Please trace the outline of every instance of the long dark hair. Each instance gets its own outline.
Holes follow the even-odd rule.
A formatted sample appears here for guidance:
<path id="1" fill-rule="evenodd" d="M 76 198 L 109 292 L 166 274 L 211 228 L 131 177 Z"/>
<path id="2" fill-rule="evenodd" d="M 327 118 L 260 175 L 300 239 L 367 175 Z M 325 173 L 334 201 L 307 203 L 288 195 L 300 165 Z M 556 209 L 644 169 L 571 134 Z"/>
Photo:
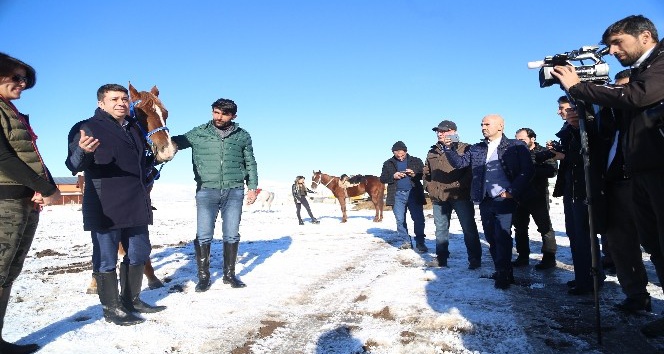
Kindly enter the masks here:
<path id="1" fill-rule="evenodd" d="M 25 89 L 29 89 L 33 87 L 36 83 L 36 72 L 34 68 L 20 60 L 10 56 L 4 53 L 0 52 L 0 76 L 7 77 L 12 76 L 14 72 L 17 68 L 21 68 L 25 69 L 26 73 L 27 80 Z"/>

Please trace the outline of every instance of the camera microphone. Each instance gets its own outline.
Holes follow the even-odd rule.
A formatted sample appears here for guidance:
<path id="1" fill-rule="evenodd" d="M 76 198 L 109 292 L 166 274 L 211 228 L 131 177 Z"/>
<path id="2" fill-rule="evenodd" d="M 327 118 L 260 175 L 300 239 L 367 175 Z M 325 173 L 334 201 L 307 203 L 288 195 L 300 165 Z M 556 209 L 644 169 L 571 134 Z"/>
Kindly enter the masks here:
<path id="1" fill-rule="evenodd" d="M 537 69 L 542 67 L 545 63 L 545 61 L 543 60 L 537 60 L 539 61 L 534 61 L 528 62 L 528 69 Z"/>

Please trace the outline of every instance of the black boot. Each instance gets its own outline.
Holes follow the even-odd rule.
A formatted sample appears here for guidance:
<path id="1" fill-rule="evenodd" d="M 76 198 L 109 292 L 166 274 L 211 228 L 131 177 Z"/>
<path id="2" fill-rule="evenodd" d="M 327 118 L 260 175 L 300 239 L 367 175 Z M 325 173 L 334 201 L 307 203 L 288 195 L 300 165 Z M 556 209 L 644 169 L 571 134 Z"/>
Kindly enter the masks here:
<path id="1" fill-rule="evenodd" d="M 512 269 L 507 270 L 502 270 L 498 271 L 491 276 L 494 278 L 494 287 L 500 289 L 509 289 L 510 285 L 515 283 Z"/>
<path id="2" fill-rule="evenodd" d="M 521 267 L 528 266 L 529 264 L 529 257 L 530 256 L 526 255 L 519 254 L 515 260 L 511 262 L 513 267 Z"/>
<path id="3" fill-rule="evenodd" d="M 26 354 L 33 353 L 40 349 L 40 346 L 36 344 L 32 344 L 20 345 L 7 342 L 3 340 L 0 336 L 0 353 L 7 353 Z M 10 286 L 4 288 L 0 288 L 0 334 L 1 334 L 4 323 L 4 319 L 10 296 L 12 285 L 8 285 Z"/>
<path id="4" fill-rule="evenodd" d="M 107 322 L 111 322 L 115 324 L 124 326 L 128 325 L 132 325 L 144 322 L 145 320 L 135 315 L 125 308 L 120 301 L 118 290 L 118 281 L 116 271 L 110 272 L 96 273 L 92 273 L 97 282 L 97 290 L 100 301 L 102 305 L 104 317 Z"/>
<path id="5" fill-rule="evenodd" d="M 436 257 L 436 258 L 431 261 L 427 262 L 426 265 L 428 267 L 448 267 L 447 258 L 439 256 Z"/>
<path id="6" fill-rule="evenodd" d="M 239 242 L 231 243 L 223 242 L 223 258 L 224 268 L 223 283 L 227 284 L 231 284 L 231 287 L 236 288 L 241 288 L 247 285 L 241 281 L 236 277 L 235 272 L 235 268 L 238 250 Z"/>
<path id="7" fill-rule="evenodd" d="M 320 221 L 315 218 L 312 217 L 311 219 L 311 223 L 314 224 L 320 224 Z"/>
<path id="8" fill-rule="evenodd" d="M 203 292 L 209 289 L 210 285 L 210 250 L 211 244 L 200 245 L 197 239 L 194 243 L 196 255 L 196 259 L 198 271 L 198 278 L 199 280 L 195 288 L 195 292 Z"/>
<path id="9" fill-rule="evenodd" d="M 552 268 L 556 267 L 556 262 L 555 253 L 550 253 L 546 252 L 548 253 L 543 253 L 543 257 L 541 261 L 535 265 L 535 269 L 539 270 L 543 270 Z"/>
<path id="10" fill-rule="evenodd" d="M 415 248 L 418 254 L 419 253 L 424 253 L 428 252 L 428 248 L 425 244 L 425 240 L 423 236 L 419 237 L 416 237 L 416 243 Z"/>
<path id="11" fill-rule="evenodd" d="M 166 309 L 166 306 L 152 306 L 142 301 L 139 296 L 142 288 L 143 275 L 144 265 L 131 265 L 124 263 L 120 263 L 120 270 L 121 300 L 125 308 L 131 311 L 143 313 L 154 313 Z"/>

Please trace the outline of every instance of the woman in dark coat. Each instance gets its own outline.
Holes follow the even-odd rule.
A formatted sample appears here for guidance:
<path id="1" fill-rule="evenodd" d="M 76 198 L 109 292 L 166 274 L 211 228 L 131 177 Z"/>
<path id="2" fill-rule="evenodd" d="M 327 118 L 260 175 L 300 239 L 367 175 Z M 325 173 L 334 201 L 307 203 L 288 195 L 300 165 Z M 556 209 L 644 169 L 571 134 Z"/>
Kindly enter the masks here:
<path id="1" fill-rule="evenodd" d="M 308 192 L 314 193 L 304 185 L 305 177 L 301 176 L 297 176 L 292 187 L 292 193 L 296 207 L 296 214 L 298 218 L 300 226 L 305 224 L 301 217 L 301 207 L 304 206 L 311 219 L 311 223 L 316 224 L 320 223 L 313 215 L 306 197 Z"/>

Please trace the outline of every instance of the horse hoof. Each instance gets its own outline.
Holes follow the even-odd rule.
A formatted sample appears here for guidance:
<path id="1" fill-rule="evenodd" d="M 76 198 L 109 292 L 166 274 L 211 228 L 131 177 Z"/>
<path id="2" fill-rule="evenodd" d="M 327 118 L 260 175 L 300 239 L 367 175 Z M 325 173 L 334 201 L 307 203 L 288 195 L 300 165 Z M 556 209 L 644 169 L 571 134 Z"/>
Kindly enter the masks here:
<path id="1" fill-rule="evenodd" d="M 163 283 L 158 279 L 157 279 L 153 281 L 149 281 L 148 284 L 149 289 L 155 289 L 159 288 L 164 287 Z"/>

